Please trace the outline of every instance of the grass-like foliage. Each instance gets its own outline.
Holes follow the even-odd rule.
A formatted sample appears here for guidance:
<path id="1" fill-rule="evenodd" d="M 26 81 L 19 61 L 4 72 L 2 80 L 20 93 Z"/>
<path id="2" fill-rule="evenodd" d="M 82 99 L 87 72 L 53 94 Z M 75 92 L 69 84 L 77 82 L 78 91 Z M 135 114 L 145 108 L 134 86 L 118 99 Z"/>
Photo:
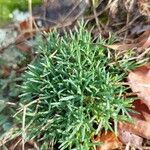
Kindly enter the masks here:
<path id="1" fill-rule="evenodd" d="M 85 26 L 81 23 L 78 29 L 73 33 L 71 32 L 61 37 L 54 31 L 49 33 L 47 40 L 47 43 L 41 40 L 37 58 L 29 67 L 25 76 L 23 87 L 23 91 L 21 105 L 24 111 L 20 111 L 16 118 L 21 124 L 22 121 L 23 129 L 27 139 L 35 138 L 45 143 L 42 149 L 46 149 L 50 141 L 51 145 L 57 143 L 61 150 L 65 149 L 88 150 L 94 148 L 98 143 L 94 143 L 94 135 L 100 134 L 101 129 L 117 131 L 117 122 L 121 120 L 126 120 L 130 118 L 128 114 L 130 110 L 132 100 L 125 97 L 124 93 L 128 89 L 121 84 L 119 84 L 125 77 L 128 70 L 133 67 L 133 63 L 127 60 L 125 55 L 118 59 L 116 58 L 114 50 L 113 53 L 102 45 L 107 44 L 104 39 L 99 38 L 94 44 L 92 41 L 92 34 L 85 30 Z"/>

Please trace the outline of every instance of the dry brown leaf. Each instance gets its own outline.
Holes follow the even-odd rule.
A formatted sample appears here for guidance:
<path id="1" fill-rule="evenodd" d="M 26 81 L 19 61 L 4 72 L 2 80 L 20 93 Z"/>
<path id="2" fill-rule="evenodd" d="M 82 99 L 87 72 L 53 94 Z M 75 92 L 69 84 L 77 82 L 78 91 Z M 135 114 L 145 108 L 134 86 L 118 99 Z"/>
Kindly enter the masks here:
<path id="1" fill-rule="evenodd" d="M 122 122 L 119 123 L 119 129 L 122 130 L 127 131 L 136 135 L 138 135 L 142 137 L 150 140 L 150 123 L 146 121 L 137 119 L 133 119 L 136 121 L 134 123 L 130 123 Z"/>
<path id="2" fill-rule="evenodd" d="M 134 134 L 127 131 L 121 130 L 119 132 L 119 138 L 125 145 L 129 144 L 134 147 L 137 148 L 141 148 L 142 146 L 143 138 L 140 137 Z"/>
<path id="3" fill-rule="evenodd" d="M 114 133 L 110 131 L 106 132 L 108 133 L 103 133 L 102 135 L 95 138 L 95 141 L 98 142 L 103 142 L 103 144 L 96 148 L 98 149 L 95 150 L 111 150 L 119 148 L 123 147 L 122 146 L 122 144 Z"/>
<path id="4" fill-rule="evenodd" d="M 135 48 L 141 49 L 145 49 L 149 47 L 150 47 L 150 30 L 146 30 L 148 31 L 145 31 L 142 35 L 135 39 L 133 43 L 130 44 L 122 43 L 123 44 L 119 43 L 111 45 L 104 45 L 107 47 L 114 50 L 127 50 Z"/>
<path id="5" fill-rule="evenodd" d="M 107 45 L 105 45 L 106 47 L 114 50 L 125 50 L 132 49 L 136 47 L 136 48 L 138 47 L 134 44 L 124 44 L 126 43 L 121 44 L 117 43 L 119 44 Z"/>
<path id="6" fill-rule="evenodd" d="M 130 113 L 131 116 L 137 119 L 148 121 L 150 123 L 148 120 L 149 120 L 150 116 L 149 117 L 150 111 L 147 105 L 142 102 L 142 100 L 135 100 L 133 103 L 134 108 L 133 109 L 137 112 L 135 113 Z"/>
<path id="7" fill-rule="evenodd" d="M 134 104 L 134 110 L 138 112 L 139 113 L 131 113 L 131 115 L 134 119 L 134 123 L 130 123 L 120 122 L 119 125 L 119 130 L 122 131 L 122 130 L 128 133 L 125 134 L 127 135 L 120 135 L 121 139 L 124 143 L 128 140 L 136 147 L 138 146 L 137 144 L 138 139 L 139 141 L 140 139 L 133 138 L 131 139 L 136 139 L 137 141 L 134 141 L 130 140 L 130 134 L 126 134 L 129 133 L 131 133 L 142 137 L 148 139 L 150 139 L 150 65 L 148 64 L 145 65 L 140 67 L 129 73 L 128 80 L 131 88 L 134 93 L 137 93 L 138 97 L 142 100 L 138 100 L 134 101 L 133 106 Z M 126 136 L 128 137 L 123 137 Z"/>
<path id="8" fill-rule="evenodd" d="M 134 124 L 126 123 L 127 124 L 123 123 L 119 123 L 123 125 L 119 126 L 119 138 L 124 144 L 128 144 L 128 143 L 132 146 L 136 148 L 140 148 L 142 145 L 143 138 L 140 137 L 149 137 L 146 135 L 147 131 L 147 130 L 144 129 L 145 125 L 145 122 L 147 126 L 149 126 L 150 120 L 150 114 L 149 116 L 150 111 L 147 106 L 143 103 L 142 102 L 141 100 L 136 100 L 136 102 L 135 100 L 133 104 L 134 106 L 134 110 L 138 113 L 130 113 L 130 114 L 136 121 L 135 120 Z M 139 124 L 137 124 L 137 121 L 138 119 L 140 123 L 141 122 L 140 127 Z"/>
<path id="9" fill-rule="evenodd" d="M 138 96 L 142 101 L 144 103 L 148 106 L 149 109 L 150 107 L 150 65 L 145 65 L 143 66 L 142 66 L 131 72 L 129 74 L 128 78 L 130 86 L 133 92 L 137 93 Z"/>
<path id="10" fill-rule="evenodd" d="M 145 112 L 142 112 L 143 115 L 146 121 L 150 123 L 150 114 Z"/>
<path id="11" fill-rule="evenodd" d="M 133 118 L 136 121 L 133 123 L 128 123 L 120 122 L 119 125 L 119 138 L 124 144 L 128 144 L 128 143 L 132 146 L 136 148 L 140 148 L 142 145 L 142 139 L 141 137 L 147 138 L 149 139 L 150 137 L 150 114 L 149 116 L 150 111 L 146 105 L 140 100 L 137 100 L 133 102 L 134 110 L 137 112 L 135 113 L 130 113 L 130 114 Z M 138 136 L 142 136 L 140 137 Z"/>
<path id="12" fill-rule="evenodd" d="M 146 31 L 133 41 L 135 41 L 135 43 L 138 43 L 145 39 L 147 39 L 150 35 L 150 29 L 147 29 Z"/>
<path id="13" fill-rule="evenodd" d="M 142 48 L 144 49 L 150 47 L 150 34 L 146 41 L 143 45 Z"/>

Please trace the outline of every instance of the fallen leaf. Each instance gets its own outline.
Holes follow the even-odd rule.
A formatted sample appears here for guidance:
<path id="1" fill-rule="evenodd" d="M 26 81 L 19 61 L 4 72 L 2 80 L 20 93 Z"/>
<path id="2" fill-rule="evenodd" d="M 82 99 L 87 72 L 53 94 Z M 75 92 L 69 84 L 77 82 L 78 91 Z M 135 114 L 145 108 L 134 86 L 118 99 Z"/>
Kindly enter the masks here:
<path id="1" fill-rule="evenodd" d="M 146 104 L 150 110 L 150 65 L 147 64 L 147 65 L 142 66 L 133 71 L 129 73 L 128 80 L 131 88 L 133 92 L 137 93 L 138 97 L 142 100 L 142 102 Z"/>
<path id="2" fill-rule="evenodd" d="M 146 123 L 147 127 L 150 123 L 150 117 L 149 113 L 150 115 L 150 110 L 148 108 L 146 104 L 145 104 L 140 100 L 135 100 L 133 103 L 134 108 L 133 109 L 137 112 L 133 113 L 131 113 L 129 114 L 133 117 L 134 121 L 133 123 L 127 123 L 125 125 L 122 121 L 122 126 L 124 126 L 120 129 L 123 131 L 126 131 L 133 134 L 136 134 L 143 137 L 147 137 L 147 129 L 146 131 L 144 127 L 144 130 L 143 128 L 145 125 Z M 135 142 L 134 148 L 135 147 L 137 146 Z M 141 125 L 138 125 L 138 123 L 139 121 Z M 130 135 L 128 138 L 130 139 Z"/>
<path id="3" fill-rule="evenodd" d="M 127 50 L 132 49 L 136 47 L 136 48 L 138 47 L 134 44 L 129 44 L 121 43 L 123 44 L 118 43 L 117 44 L 109 45 L 105 45 L 106 47 L 114 50 Z"/>
<path id="4" fill-rule="evenodd" d="M 146 113 L 147 112 L 142 112 L 144 117 L 146 121 L 150 123 L 150 114 Z"/>
<path id="5" fill-rule="evenodd" d="M 125 145 L 129 144 L 134 147 L 137 148 L 139 148 L 139 150 L 142 146 L 143 138 L 140 137 L 134 134 L 129 132 L 130 131 L 120 130 L 119 131 L 119 138 Z"/>
<path id="6" fill-rule="evenodd" d="M 133 92 L 137 94 L 138 98 L 142 99 L 141 100 L 137 100 L 133 102 L 134 110 L 138 113 L 131 113 L 129 114 L 133 117 L 134 121 L 133 123 L 121 122 L 119 122 L 119 131 L 124 131 L 125 133 L 125 134 L 121 132 L 120 137 L 121 141 L 123 141 L 123 143 L 127 143 L 127 141 L 131 143 L 130 144 L 134 145 L 134 147 L 141 146 L 136 144 L 139 142 L 136 142 L 139 140 L 141 144 L 141 140 L 137 137 L 132 138 L 130 134 L 133 134 L 137 136 L 137 135 L 150 140 L 150 64 L 147 64 L 140 67 L 129 73 L 128 80 L 130 86 Z M 132 139 L 136 140 L 136 141 L 132 141 Z"/>
<path id="7" fill-rule="evenodd" d="M 133 103 L 133 107 L 134 105 L 133 109 L 137 112 L 135 113 L 130 113 L 131 116 L 138 119 L 148 121 L 149 119 L 149 117 L 150 111 L 148 107 L 144 102 L 143 104 L 142 100 L 135 100 Z"/>
<path id="8" fill-rule="evenodd" d="M 118 127 L 119 133 L 119 138 L 124 144 L 128 144 L 128 143 L 132 146 L 136 148 L 140 148 L 141 147 L 142 139 L 141 137 L 148 139 L 150 139 L 150 111 L 147 106 L 147 105 L 142 102 L 142 100 L 137 100 L 133 102 L 134 108 L 134 110 L 138 113 L 130 113 L 130 114 L 133 118 L 134 122 L 132 123 L 123 122 L 119 122 L 119 129 Z"/>
<path id="9" fill-rule="evenodd" d="M 143 44 L 142 48 L 144 49 L 150 47 L 150 35 L 144 44 Z"/>
<path id="10" fill-rule="evenodd" d="M 99 146 L 98 146 L 96 150 L 111 150 L 115 149 L 120 148 L 122 147 L 122 143 L 120 142 L 118 138 L 113 132 L 109 131 L 106 133 L 101 134 L 103 135 L 98 136 L 95 138 L 95 142 L 104 142 Z"/>
<path id="11" fill-rule="evenodd" d="M 107 47 L 114 50 L 127 50 L 136 48 L 139 49 L 145 49 L 150 47 L 150 30 L 145 31 L 142 35 L 141 34 L 138 38 L 134 39 L 134 42 L 132 43 L 126 44 L 128 43 L 118 43 L 111 45 L 104 45 Z"/>
<path id="12" fill-rule="evenodd" d="M 119 123 L 119 129 L 122 130 L 127 131 L 136 135 L 138 135 L 142 137 L 150 140 L 150 123 L 146 121 L 138 119 L 135 119 L 134 117 L 134 123 L 120 122 Z"/>
<path id="13" fill-rule="evenodd" d="M 150 35 L 150 29 L 148 29 L 144 32 L 142 33 L 144 34 L 142 34 L 137 38 L 134 40 L 136 44 L 137 43 L 138 43 L 142 41 L 143 39 L 145 41 Z"/>

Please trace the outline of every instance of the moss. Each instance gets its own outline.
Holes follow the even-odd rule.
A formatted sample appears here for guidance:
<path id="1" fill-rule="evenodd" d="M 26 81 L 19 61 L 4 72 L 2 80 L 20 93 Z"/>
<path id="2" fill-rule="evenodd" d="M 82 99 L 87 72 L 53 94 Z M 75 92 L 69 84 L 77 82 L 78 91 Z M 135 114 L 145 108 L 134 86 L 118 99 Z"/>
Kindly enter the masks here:
<path id="1" fill-rule="evenodd" d="M 117 133 L 117 121 L 124 120 L 126 121 L 131 119 L 128 115 L 133 99 L 124 97 L 124 94 L 128 88 L 119 83 L 126 77 L 128 70 L 129 70 L 137 65 L 134 61 L 128 61 L 127 54 L 119 58 L 114 61 L 114 52 L 112 52 L 103 46 L 105 44 L 110 44 L 109 41 L 99 38 L 96 43 L 93 43 L 91 33 L 87 32 L 83 23 L 81 23 L 79 29 L 76 28 L 76 32 L 68 34 L 61 38 L 58 33 L 53 31 L 47 35 L 47 44 L 42 40 L 39 41 L 40 47 L 38 51 L 38 57 L 29 66 L 24 78 L 24 83 L 22 87 L 22 92 L 20 104 L 22 112 L 20 111 L 16 117 L 16 122 L 22 124 L 23 120 L 22 121 L 23 116 L 25 117 L 26 129 L 27 129 L 26 140 L 36 138 L 44 143 L 45 146 L 50 141 L 53 145 L 58 144 L 60 149 L 81 149 L 88 150 L 94 147 L 96 145 L 92 140 L 94 135 L 99 133 L 101 128 L 108 130 L 112 130 Z M 45 148 L 49 150 L 49 147 Z"/>

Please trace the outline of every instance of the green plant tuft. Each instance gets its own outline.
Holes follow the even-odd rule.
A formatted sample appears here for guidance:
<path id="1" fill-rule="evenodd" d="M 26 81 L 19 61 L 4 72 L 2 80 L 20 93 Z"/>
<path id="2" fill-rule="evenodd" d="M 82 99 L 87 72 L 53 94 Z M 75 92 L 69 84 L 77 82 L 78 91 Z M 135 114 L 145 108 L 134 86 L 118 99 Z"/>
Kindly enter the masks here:
<path id="1" fill-rule="evenodd" d="M 24 129 L 26 129 L 26 140 L 36 138 L 40 141 L 44 142 L 42 149 L 45 149 L 45 144 L 50 142 L 53 145 L 58 145 L 61 150 L 65 149 L 88 150 L 94 148 L 98 143 L 94 142 L 94 135 L 97 135 L 103 129 L 117 132 L 117 122 L 121 120 L 130 120 L 128 113 L 130 110 L 133 99 L 126 98 L 124 94 L 128 88 L 123 86 L 120 82 L 126 77 L 128 70 L 135 66 L 134 62 L 128 60 L 129 53 L 119 58 L 115 57 L 115 53 L 104 47 L 103 45 L 108 44 L 111 40 L 107 42 L 100 37 L 94 44 L 92 41 L 92 34 L 86 31 L 83 23 L 82 22 L 77 30 L 74 33 L 70 32 L 62 37 L 55 31 L 48 33 L 47 43 L 41 40 L 37 58 L 29 66 L 24 79 L 22 99 L 20 104 L 23 111 L 21 111 L 16 115 L 16 119 L 23 124 Z"/>

